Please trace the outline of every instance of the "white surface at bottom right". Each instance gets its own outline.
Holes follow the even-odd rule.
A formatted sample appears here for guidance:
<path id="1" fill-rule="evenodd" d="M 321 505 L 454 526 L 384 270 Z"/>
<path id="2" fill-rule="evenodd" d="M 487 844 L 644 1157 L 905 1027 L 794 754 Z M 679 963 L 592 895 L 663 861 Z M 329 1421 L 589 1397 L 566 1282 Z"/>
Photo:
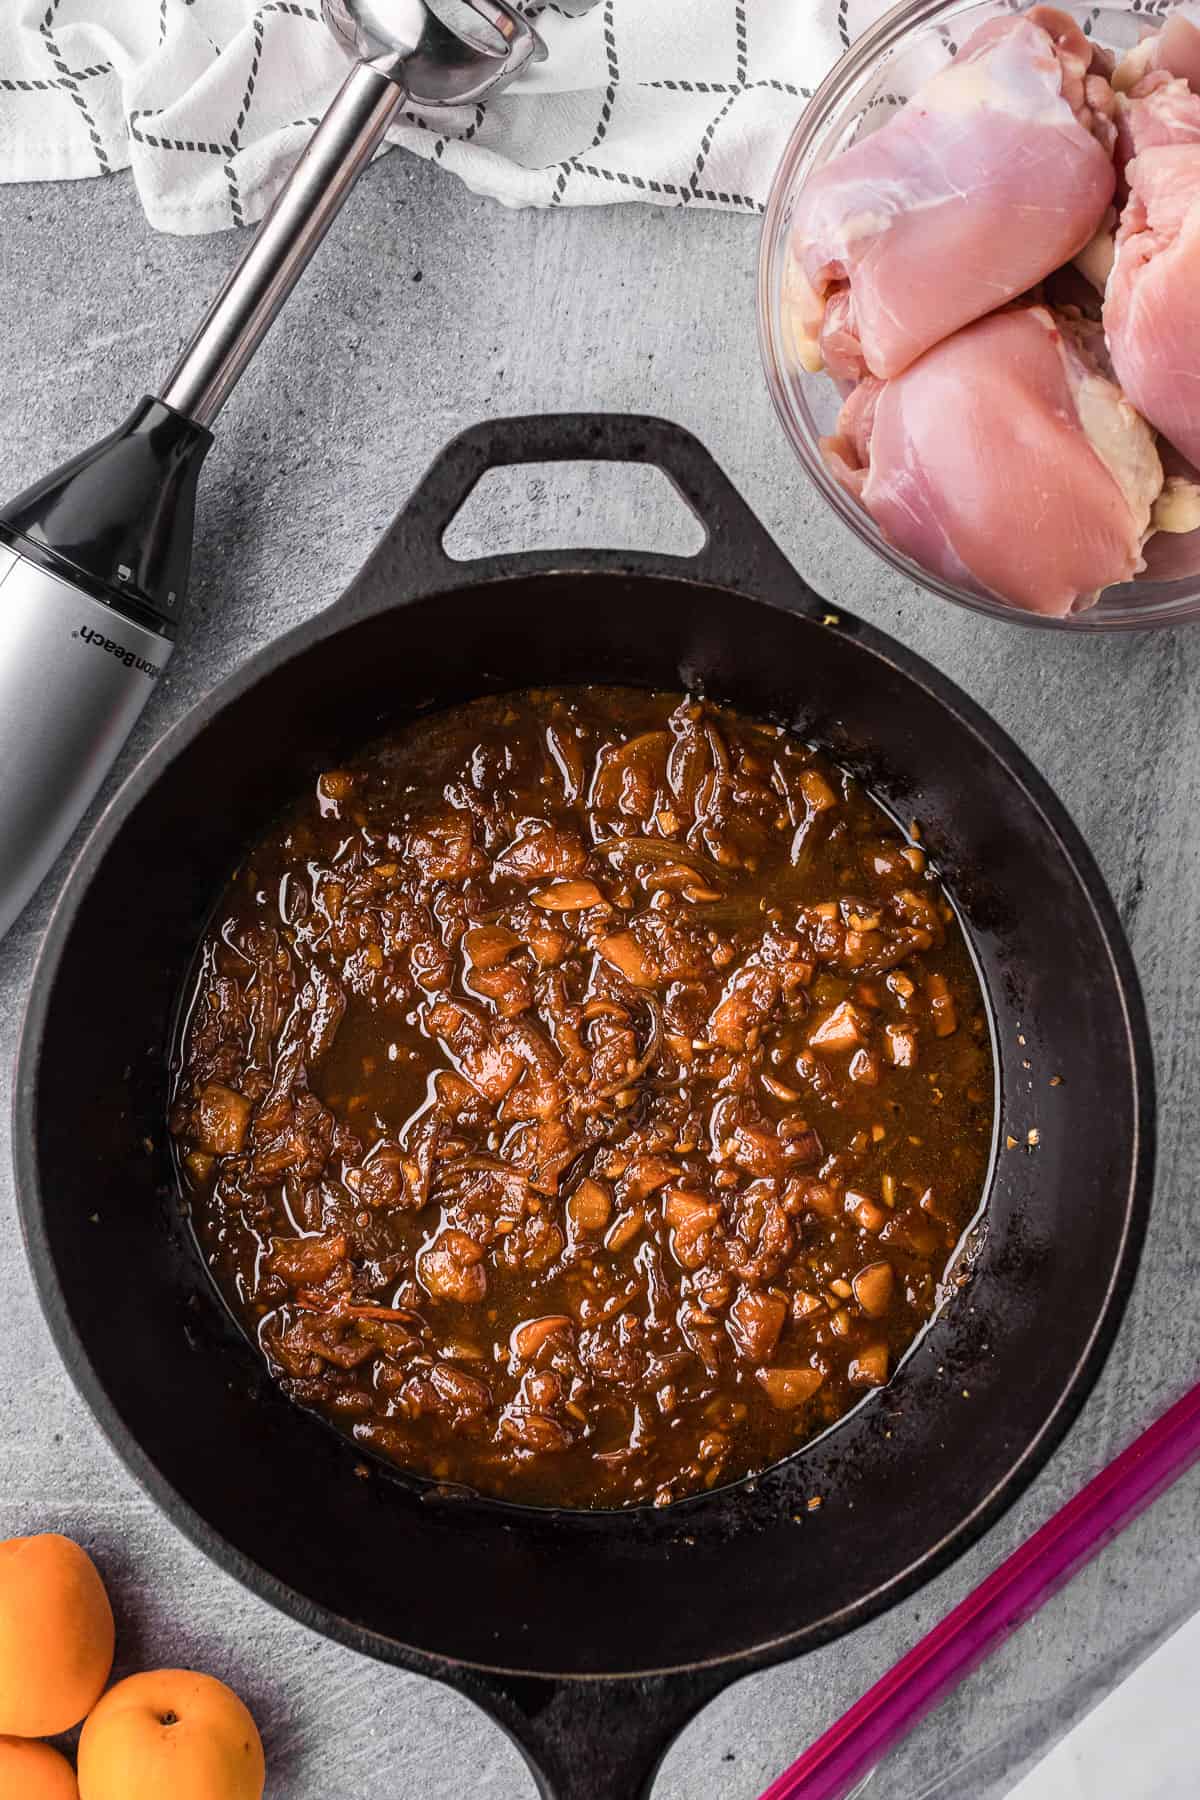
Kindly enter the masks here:
<path id="1" fill-rule="evenodd" d="M 1083 1720 L 1012 1791 L 1008 1800 L 1196 1800 L 1200 1793 L 1200 1708 L 1196 1707 L 1200 1669 L 1200 1618 L 1198 1614 L 1171 1636 L 1137 1670 Z"/>

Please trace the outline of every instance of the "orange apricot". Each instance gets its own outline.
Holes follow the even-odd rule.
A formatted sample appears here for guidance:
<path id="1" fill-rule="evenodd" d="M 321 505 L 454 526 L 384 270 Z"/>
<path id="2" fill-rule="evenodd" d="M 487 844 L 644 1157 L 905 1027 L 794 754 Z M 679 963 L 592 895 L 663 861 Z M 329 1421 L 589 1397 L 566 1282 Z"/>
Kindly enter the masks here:
<path id="1" fill-rule="evenodd" d="M 113 1662 L 115 1632 L 111 1607 L 98 1571 L 87 1553 L 72 1541 L 55 1533 L 0 1542 L 0 1733 L 31 1738 L 56 1735 L 73 1727 L 90 1711 L 105 1687 Z"/>
<path id="2" fill-rule="evenodd" d="M 79 1800 L 79 1792 L 74 1772 L 66 1759 L 51 1746 L 33 1740 L 0 1735 L 0 1794 L 18 1800 Z"/>
<path id="3" fill-rule="evenodd" d="M 81 1800 L 259 1800 L 265 1781 L 265 1760 L 255 1721 L 240 1699 L 220 1681 L 206 1675 L 180 1670 L 166 1670 L 133 1675 L 111 1688 L 87 1719 L 79 1742 L 78 1771 Z"/>

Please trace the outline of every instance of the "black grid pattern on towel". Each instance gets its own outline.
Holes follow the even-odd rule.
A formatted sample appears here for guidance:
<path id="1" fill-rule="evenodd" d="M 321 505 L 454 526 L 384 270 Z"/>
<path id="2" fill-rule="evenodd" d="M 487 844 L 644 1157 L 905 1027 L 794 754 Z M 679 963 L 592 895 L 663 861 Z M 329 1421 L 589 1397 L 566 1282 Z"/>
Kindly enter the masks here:
<path id="1" fill-rule="evenodd" d="M 247 223 L 237 171 L 237 155 L 245 143 L 266 45 L 266 22 L 274 16 L 306 22 L 324 30 L 319 7 L 296 0 L 266 0 L 255 11 L 250 21 L 251 53 L 241 97 L 226 138 L 220 141 L 195 140 L 157 133 L 145 123 L 155 114 L 142 111 L 131 112 L 128 119 L 129 136 L 141 146 L 166 152 L 220 156 L 228 193 L 231 222 L 239 228 Z M 160 29 L 165 34 L 167 27 L 167 0 L 161 0 Z M 315 126 L 320 119 L 313 117 L 293 123 Z"/>
<path id="2" fill-rule="evenodd" d="M 683 75 L 642 83 L 645 87 L 673 94 L 723 96 L 721 104 L 702 133 L 691 174 L 686 184 L 664 182 L 647 175 L 607 168 L 596 156 L 609 133 L 621 80 L 617 30 L 617 0 L 604 0 L 603 32 L 608 66 L 608 78 L 593 138 L 588 148 L 563 161 L 558 167 L 551 204 L 557 206 L 569 200 L 568 186 L 574 176 L 581 175 L 635 189 L 682 206 L 697 201 L 737 210 L 763 212 L 764 199 L 700 185 L 716 133 L 741 96 L 765 87 L 802 101 L 810 97 L 812 90 L 774 78 L 751 81 L 748 77 L 750 54 L 747 6 L 743 0 L 734 0 L 735 58 L 729 81 L 693 80 Z M 849 0 L 838 0 L 843 12 Z"/>
<path id="3" fill-rule="evenodd" d="M 713 183 L 707 173 L 721 135 L 761 95 L 776 95 L 795 106 L 781 109 L 781 130 L 802 107 L 812 90 L 755 64 L 755 38 L 760 16 L 757 0 L 725 0 L 716 17 L 728 42 L 728 67 L 714 75 L 703 33 L 680 35 L 677 73 L 642 82 L 622 49 L 639 22 L 637 9 L 658 0 L 595 0 L 604 58 L 592 126 L 581 130 L 579 147 L 557 163 L 521 169 L 531 203 L 557 206 L 596 197 L 595 184 L 612 189 L 612 198 L 641 197 L 676 206 L 699 204 L 761 213 L 771 170 L 762 171 L 761 192 L 740 192 Z M 0 75 L 0 97 L 29 95 L 30 132 L 46 128 L 36 96 L 54 96 L 68 102 L 86 133 L 96 173 L 107 174 L 130 163 L 130 145 L 157 157 L 218 158 L 231 225 L 243 226 L 263 211 L 262 154 L 255 161 L 255 187 L 246 193 L 244 155 L 266 133 L 296 132 L 316 119 L 295 117 L 288 127 L 256 125 L 256 99 L 270 79 L 273 59 L 303 58 L 305 33 L 324 31 L 318 0 L 259 0 L 238 38 L 220 46 L 209 38 L 214 58 L 231 55 L 239 65 L 239 91 L 227 84 L 229 116 L 203 119 L 203 131 L 188 135 L 168 128 L 165 118 L 192 121 L 181 108 L 132 109 L 126 115 L 95 98 L 98 84 L 118 78 L 109 62 L 74 68 L 62 48 L 57 18 L 65 0 L 47 0 L 38 28 L 45 59 L 45 73 L 22 64 L 20 74 Z M 459 149 L 474 142 L 489 121 L 486 106 L 439 114 L 403 111 L 395 134 L 420 153 L 466 173 Z M 627 142 L 619 141 L 623 83 L 626 92 L 662 95 L 662 143 L 670 147 L 673 181 L 654 169 L 655 151 L 648 146 L 645 167 L 632 167 Z M 185 12 L 190 26 L 204 33 L 204 0 L 129 0 L 130 5 L 153 5 L 154 31 L 161 48 Z M 548 13 L 568 21 L 588 9 L 584 0 L 517 0 L 531 20 Z M 851 0 L 831 0 L 840 41 L 849 43 Z M 704 75 L 689 71 L 689 52 L 698 39 L 709 65 Z M 483 138 L 503 156 L 501 129 Z M 709 95 L 712 111 L 698 115 L 695 99 Z M 796 6 L 815 5 L 816 0 L 792 0 Z M 72 8 L 72 24 L 78 26 L 79 8 Z M 1158 0 L 1142 0 L 1148 11 Z"/>

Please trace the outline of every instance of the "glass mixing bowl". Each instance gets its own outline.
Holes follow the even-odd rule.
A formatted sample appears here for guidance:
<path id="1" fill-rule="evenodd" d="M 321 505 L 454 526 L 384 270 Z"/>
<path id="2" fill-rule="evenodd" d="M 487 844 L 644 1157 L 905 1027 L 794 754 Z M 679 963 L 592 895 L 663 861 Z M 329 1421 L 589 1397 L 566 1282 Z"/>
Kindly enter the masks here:
<path id="1" fill-rule="evenodd" d="M 995 0 L 904 0 L 861 37 L 839 61 L 813 97 L 789 141 L 770 193 L 761 239 L 758 296 L 760 342 L 768 383 L 778 415 L 808 476 L 852 532 L 895 569 L 932 593 L 989 616 L 1025 625 L 1076 631 L 1147 628 L 1200 618 L 1200 576 L 1174 581 L 1143 579 L 1106 589 L 1092 608 L 1062 618 L 1036 615 L 955 585 L 933 575 L 887 542 L 865 510 L 832 478 L 820 454 L 819 439 L 834 430 L 842 399 L 829 376 L 807 374 L 791 355 L 781 297 L 795 199 L 809 177 L 842 149 L 883 124 L 925 80 L 948 62 L 964 39 L 985 20 L 1021 9 Z M 1149 25 L 1160 25 L 1181 0 L 1132 0 L 1128 6 L 1083 4 L 1078 0 L 1055 0 L 1097 41 L 1121 53 L 1138 42 Z"/>

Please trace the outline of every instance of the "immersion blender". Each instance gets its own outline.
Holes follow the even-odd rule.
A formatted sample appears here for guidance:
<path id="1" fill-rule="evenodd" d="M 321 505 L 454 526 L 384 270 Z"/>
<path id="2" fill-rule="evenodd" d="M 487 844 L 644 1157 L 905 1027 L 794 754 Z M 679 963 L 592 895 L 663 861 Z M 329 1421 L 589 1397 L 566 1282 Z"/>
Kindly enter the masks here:
<path id="1" fill-rule="evenodd" d="M 405 103 L 428 109 L 476 104 L 546 52 L 538 35 L 507 0 L 456 0 L 480 19 L 486 30 L 452 28 L 418 0 L 323 0 L 324 20 L 356 61 L 309 144 L 158 396 L 146 396 L 116 431 L 0 507 L 0 935 L 7 931 L 50 867 L 94 797 L 170 657 L 189 578 L 197 481 L 216 417 L 393 119 Z"/>

